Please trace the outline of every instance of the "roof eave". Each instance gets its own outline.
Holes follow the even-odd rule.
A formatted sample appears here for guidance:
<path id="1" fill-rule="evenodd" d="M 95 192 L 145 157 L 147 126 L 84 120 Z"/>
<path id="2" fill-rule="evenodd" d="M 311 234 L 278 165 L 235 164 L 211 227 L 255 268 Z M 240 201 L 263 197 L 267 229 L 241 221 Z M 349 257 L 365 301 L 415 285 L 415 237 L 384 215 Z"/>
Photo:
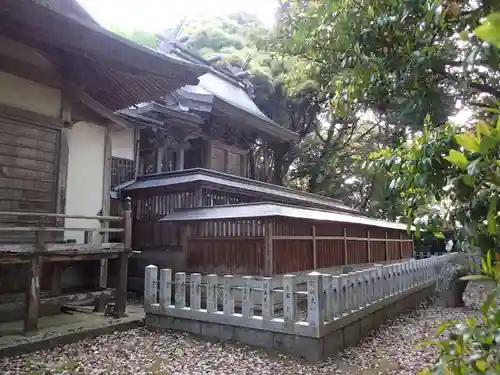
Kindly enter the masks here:
<path id="1" fill-rule="evenodd" d="M 314 212 L 319 214 L 323 213 L 334 216 L 328 220 L 321 216 L 315 217 L 305 217 L 304 220 L 338 222 L 351 224 L 355 224 L 399 230 L 407 230 L 406 224 L 386 221 L 374 218 L 370 218 L 365 216 L 314 208 L 301 207 L 297 207 L 285 204 L 266 202 L 259 202 L 257 203 L 249 203 L 232 205 L 181 209 L 176 210 L 160 219 L 159 221 L 170 222 L 190 222 L 216 220 L 236 219 L 249 217 L 248 213 L 252 210 L 258 209 L 252 217 L 260 218 L 287 217 L 295 219 L 300 219 L 300 217 L 286 213 L 288 209 L 296 209 Z M 190 214 L 196 213 L 197 211 L 206 213 L 212 211 L 218 211 L 220 215 L 207 216 L 207 215 L 197 218 Z M 245 209 L 241 215 L 236 212 L 234 212 L 239 209 Z M 228 211 L 222 216 L 219 211 Z"/>
<path id="2" fill-rule="evenodd" d="M 213 105 L 215 109 L 219 110 L 229 116 L 237 114 L 236 115 L 242 119 L 246 119 L 253 118 L 245 124 L 246 126 L 255 128 L 256 130 L 282 142 L 298 142 L 300 138 L 299 134 L 289 130 L 272 121 L 271 119 L 266 120 L 262 118 L 229 103 L 214 95 Z"/>

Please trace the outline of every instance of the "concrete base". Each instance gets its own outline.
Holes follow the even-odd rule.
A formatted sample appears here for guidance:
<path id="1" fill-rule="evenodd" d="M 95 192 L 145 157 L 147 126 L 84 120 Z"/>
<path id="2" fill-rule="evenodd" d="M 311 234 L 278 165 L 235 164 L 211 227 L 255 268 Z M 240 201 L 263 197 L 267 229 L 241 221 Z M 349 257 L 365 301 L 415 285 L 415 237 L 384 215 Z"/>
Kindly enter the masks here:
<path id="1" fill-rule="evenodd" d="M 335 327 L 326 332 L 322 337 L 318 338 L 309 337 L 279 332 L 275 332 L 237 326 L 155 314 L 146 314 L 146 325 L 150 327 L 161 328 L 183 331 L 223 341 L 234 341 L 262 348 L 276 350 L 314 362 L 320 361 L 337 355 L 344 349 L 355 345 L 390 318 L 394 317 L 405 311 L 413 308 L 423 301 L 432 297 L 434 293 L 434 284 L 429 284 L 399 296 L 390 297 L 386 302 L 382 301 L 366 308 L 366 313 L 360 310 L 335 321 Z"/>
<path id="2" fill-rule="evenodd" d="M 126 330 L 136 327 L 141 323 L 144 317 L 144 311 L 142 306 L 129 305 L 127 308 L 127 316 L 120 319 L 116 319 L 111 317 L 107 317 L 102 313 L 96 313 L 74 312 L 72 315 L 68 314 L 61 314 L 54 316 L 47 316 L 39 319 L 39 330 L 32 334 L 27 335 L 23 333 L 23 321 L 17 321 L 6 323 L 0 323 L 0 357 L 15 356 L 43 349 L 49 349 L 63 344 L 67 344 L 87 338 L 96 337 L 100 335 Z"/>

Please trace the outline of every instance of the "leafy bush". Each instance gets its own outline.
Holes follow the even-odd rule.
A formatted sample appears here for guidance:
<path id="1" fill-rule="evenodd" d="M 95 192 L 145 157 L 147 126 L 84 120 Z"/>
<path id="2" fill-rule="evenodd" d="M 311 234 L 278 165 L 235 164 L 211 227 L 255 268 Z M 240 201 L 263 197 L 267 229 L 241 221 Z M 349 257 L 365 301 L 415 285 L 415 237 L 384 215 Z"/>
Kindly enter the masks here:
<path id="1" fill-rule="evenodd" d="M 494 267 L 490 251 L 480 267 L 481 275 L 464 276 L 466 280 L 492 280 L 495 284 L 495 288 L 481 305 L 481 315 L 476 319 L 469 317 L 463 322 L 454 321 L 442 323 L 436 333 L 437 340 L 424 343 L 435 345 L 439 351 L 439 360 L 432 368 L 422 370 L 418 375 L 452 375 L 486 374 L 491 375 L 500 374 L 500 310 L 498 306 L 500 273 L 498 269 Z M 446 338 L 438 338 L 446 331 L 450 331 Z"/>
<path id="2" fill-rule="evenodd" d="M 439 351 L 438 361 L 432 368 L 421 371 L 420 375 L 468 375 L 473 374 L 500 375 L 500 310 L 498 304 L 499 295 L 500 267 L 495 265 L 494 252 L 500 252 L 500 214 L 497 200 L 500 195 L 500 101 L 494 106 L 482 109 L 481 116 L 473 129 L 465 129 L 451 124 L 435 129 L 428 123 L 422 135 L 413 139 L 411 143 L 401 145 L 395 150 L 385 149 L 371 156 L 374 163 L 392 178 L 391 187 L 405 207 L 409 220 L 408 225 L 415 224 L 417 237 L 421 229 L 434 232 L 436 236 L 443 237 L 442 232 L 454 232 L 460 242 L 460 249 L 487 252 L 479 269 L 481 274 L 466 276 L 465 280 L 491 280 L 495 287 L 483 303 L 476 319 L 471 317 L 462 322 L 445 322 L 438 328 L 436 340 L 432 342 Z M 500 13 L 491 13 L 474 32 L 476 36 L 488 42 L 493 52 L 498 53 L 495 47 L 500 49 Z"/>

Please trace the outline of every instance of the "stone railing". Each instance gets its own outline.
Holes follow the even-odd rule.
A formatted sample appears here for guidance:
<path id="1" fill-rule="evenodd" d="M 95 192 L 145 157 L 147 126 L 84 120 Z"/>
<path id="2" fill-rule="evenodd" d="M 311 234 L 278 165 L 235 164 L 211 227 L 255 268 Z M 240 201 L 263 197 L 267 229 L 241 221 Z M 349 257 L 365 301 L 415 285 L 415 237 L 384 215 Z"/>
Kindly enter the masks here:
<path id="1" fill-rule="evenodd" d="M 155 266 L 146 266 L 145 299 L 145 310 L 148 316 L 157 315 L 198 322 L 204 322 L 318 338 L 338 328 L 339 321 L 349 316 L 358 314 L 364 310 L 369 313 L 374 305 L 394 302 L 412 293 L 436 283 L 439 268 L 452 256 L 451 254 L 387 265 L 376 265 L 372 268 L 341 275 L 331 275 L 312 272 L 306 278 L 307 282 L 302 289 L 295 275 L 286 275 L 282 277 L 281 287 L 276 287 L 276 282 L 269 278 L 238 277 L 230 275 L 225 276 L 177 273 L 173 279 L 171 270 L 167 269 L 160 270 Z M 276 312 L 272 301 L 277 297 L 283 300 L 283 312 Z M 241 300 L 240 307 L 235 307 L 237 299 Z"/>

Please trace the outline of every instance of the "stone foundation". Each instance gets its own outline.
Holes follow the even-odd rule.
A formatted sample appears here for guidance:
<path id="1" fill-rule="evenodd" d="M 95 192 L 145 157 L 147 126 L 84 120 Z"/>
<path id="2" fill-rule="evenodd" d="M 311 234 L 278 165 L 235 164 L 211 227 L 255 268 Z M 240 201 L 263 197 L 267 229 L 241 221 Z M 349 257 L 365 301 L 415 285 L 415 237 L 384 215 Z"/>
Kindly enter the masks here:
<path id="1" fill-rule="evenodd" d="M 323 360 L 338 355 L 344 349 L 355 345 L 390 318 L 395 317 L 405 311 L 413 308 L 434 295 L 435 282 L 430 282 L 389 297 L 325 324 L 320 331 L 320 337 L 311 337 L 283 332 L 279 332 L 197 320 L 149 313 L 146 314 L 146 325 L 155 328 L 162 328 L 183 331 L 223 341 L 234 341 L 266 349 L 276 350 L 282 352 L 314 362 Z"/>

